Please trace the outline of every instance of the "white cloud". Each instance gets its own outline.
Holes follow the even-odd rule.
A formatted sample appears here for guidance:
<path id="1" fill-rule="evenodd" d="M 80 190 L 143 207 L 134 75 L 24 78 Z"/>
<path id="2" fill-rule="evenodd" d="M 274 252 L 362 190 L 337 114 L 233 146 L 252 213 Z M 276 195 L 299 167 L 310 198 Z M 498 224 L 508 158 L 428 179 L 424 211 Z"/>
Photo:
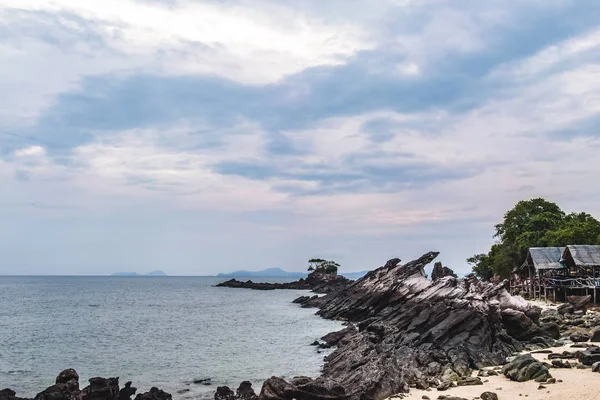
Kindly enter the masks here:
<path id="1" fill-rule="evenodd" d="M 40 146 L 33 146 L 21 149 L 20 149 L 14 152 L 17 157 L 36 157 L 43 156 L 47 153 L 46 152 L 44 148 Z"/>
<path id="2" fill-rule="evenodd" d="M 312 66 L 341 64 L 358 51 L 373 46 L 363 28 L 347 23 L 332 25 L 313 17 L 276 6 L 256 8 L 245 5 L 221 4 L 214 2 L 181 2 L 175 7 L 166 7 L 158 3 L 144 3 L 132 0 L 81 1 L 71 0 L 3 0 L 0 9 L 6 17 L 5 22 L 18 36 L 0 44 L 0 85 L 6 101 L 0 100 L 0 116 L 5 124 L 28 124 L 60 93 L 73 89 L 83 77 L 98 74 L 137 72 L 144 71 L 159 74 L 209 74 L 248 84 L 267 84 Z M 88 42 L 97 35 L 103 43 Z M 37 15 L 31 11 L 49 13 Z"/>

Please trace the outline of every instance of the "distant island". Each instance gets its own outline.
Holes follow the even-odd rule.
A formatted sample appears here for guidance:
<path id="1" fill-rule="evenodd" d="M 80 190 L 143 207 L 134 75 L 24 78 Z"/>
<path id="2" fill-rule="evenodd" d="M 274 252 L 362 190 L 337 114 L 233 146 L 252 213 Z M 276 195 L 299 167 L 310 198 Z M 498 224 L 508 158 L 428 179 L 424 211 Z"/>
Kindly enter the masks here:
<path id="1" fill-rule="evenodd" d="M 111 276 L 130 277 L 152 276 L 169 276 L 163 271 L 159 270 L 155 270 L 146 274 L 139 274 L 135 272 L 120 272 L 112 274 Z"/>
<path id="2" fill-rule="evenodd" d="M 257 271 L 240 270 L 229 273 L 219 273 L 216 277 L 287 277 L 296 278 L 305 277 L 309 274 L 302 272 L 289 272 L 284 270 L 280 268 L 271 268 Z M 361 271 L 359 272 L 339 272 L 339 274 L 349 279 L 357 279 L 367 274 L 370 271 Z"/>
<path id="3" fill-rule="evenodd" d="M 290 272 L 283 270 L 279 268 L 269 268 L 262 270 L 256 271 L 240 270 L 229 273 L 219 273 L 216 277 L 303 277 L 307 276 L 307 273 L 299 272 Z"/>

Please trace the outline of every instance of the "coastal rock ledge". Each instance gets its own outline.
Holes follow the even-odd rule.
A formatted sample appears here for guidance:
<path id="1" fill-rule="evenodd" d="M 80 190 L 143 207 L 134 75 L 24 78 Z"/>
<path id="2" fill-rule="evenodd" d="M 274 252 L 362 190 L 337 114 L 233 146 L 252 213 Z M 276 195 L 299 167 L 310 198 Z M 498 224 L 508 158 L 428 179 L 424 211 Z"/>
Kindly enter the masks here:
<path id="1" fill-rule="evenodd" d="M 324 337 L 321 346 L 337 348 L 325 360 L 321 376 L 316 379 L 301 377 L 288 381 L 274 377 L 266 381 L 258 397 L 262 400 L 320 400 L 325 399 L 372 400 L 385 398 L 400 393 L 407 393 L 411 387 L 422 389 L 450 387 L 453 383 L 470 376 L 473 370 L 488 366 L 505 364 L 507 357 L 526 349 L 542 348 L 553 344 L 556 332 L 539 325 L 541 309 L 509 294 L 503 284 L 493 284 L 480 281 L 473 275 L 458 279 L 451 270 L 438 264 L 434 280 L 427 279 L 424 268 L 438 256 L 438 252 L 429 252 L 418 259 L 402 265 L 397 258 L 341 289 L 317 298 L 303 298 L 298 302 L 304 306 L 319 307 L 317 314 L 325 318 L 345 321 L 348 327 L 339 333 Z"/>
<path id="2" fill-rule="evenodd" d="M 37 394 L 33 400 L 131 400 L 131 397 L 136 393 L 137 389 L 131 386 L 132 382 L 127 382 L 122 389 L 119 386 L 119 377 L 107 378 L 96 377 L 89 379 L 89 385 L 81 390 L 79 388 L 79 376 L 74 369 L 68 369 L 61 372 L 56 379 L 56 383 L 43 391 Z M 165 392 L 153 386 L 149 392 L 138 394 L 134 400 L 172 400 L 171 394 Z M 15 391 L 8 389 L 4 389 L 0 391 L 0 400 L 32 400 L 23 398 L 17 397 Z"/>

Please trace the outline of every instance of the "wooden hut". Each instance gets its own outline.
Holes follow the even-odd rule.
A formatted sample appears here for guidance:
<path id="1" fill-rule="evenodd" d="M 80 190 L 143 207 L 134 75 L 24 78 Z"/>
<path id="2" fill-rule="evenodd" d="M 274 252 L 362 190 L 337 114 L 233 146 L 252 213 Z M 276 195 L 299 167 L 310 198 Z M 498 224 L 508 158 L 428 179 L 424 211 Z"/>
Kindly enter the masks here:
<path id="1" fill-rule="evenodd" d="M 568 272 L 568 278 L 566 281 L 571 289 L 585 290 L 587 295 L 592 290 L 595 304 L 597 301 L 597 292 L 600 288 L 600 245 L 569 245 L 563 250 L 560 262 Z"/>
<path id="2" fill-rule="evenodd" d="M 520 292 L 534 298 L 541 298 L 543 293 L 546 298 L 548 289 L 545 284 L 545 278 L 549 276 L 561 276 L 565 275 L 566 268 L 560 261 L 565 248 L 561 247 L 537 247 L 528 249 L 527 257 L 525 261 L 517 271 L 517 278 L 511 288 L 514 293 Z"/>

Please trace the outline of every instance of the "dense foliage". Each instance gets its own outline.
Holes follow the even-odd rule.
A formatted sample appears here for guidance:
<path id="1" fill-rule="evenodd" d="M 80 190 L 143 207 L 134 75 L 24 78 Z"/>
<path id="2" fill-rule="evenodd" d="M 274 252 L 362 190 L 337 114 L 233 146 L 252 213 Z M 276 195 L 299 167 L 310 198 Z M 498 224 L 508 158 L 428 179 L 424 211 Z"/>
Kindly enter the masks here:
<path id="1" fill-rule="evenodd" d="M 308 271 L 314 271 L 327 274 L 337 274 L 338 269 L 340 265 L 334 261 L 327 260 L 321 259 L 315 258 L 317 259 L 310 259 L 309 264 Z"/>
<path id="2" fill-rule="evenodd" d="M 503 278 L 508 277 L 513 269 L 524 262 L 530 247 L 556 247 L 570 245 L 583 245 L 600 244 L 600 222 L 587 213 L 577 213 L 565 214 L 559 206 L 542 198 L 519 202 L 505 214 L 502 223 L 495 225 L 496 232 L 494 236 L 499 241 L 492 246 L 488 254 L 479 254 L 467 259 L 468 263 L 472 265 L 473 272 L 482 279 L 488 280 L 495 276 Z"/>

